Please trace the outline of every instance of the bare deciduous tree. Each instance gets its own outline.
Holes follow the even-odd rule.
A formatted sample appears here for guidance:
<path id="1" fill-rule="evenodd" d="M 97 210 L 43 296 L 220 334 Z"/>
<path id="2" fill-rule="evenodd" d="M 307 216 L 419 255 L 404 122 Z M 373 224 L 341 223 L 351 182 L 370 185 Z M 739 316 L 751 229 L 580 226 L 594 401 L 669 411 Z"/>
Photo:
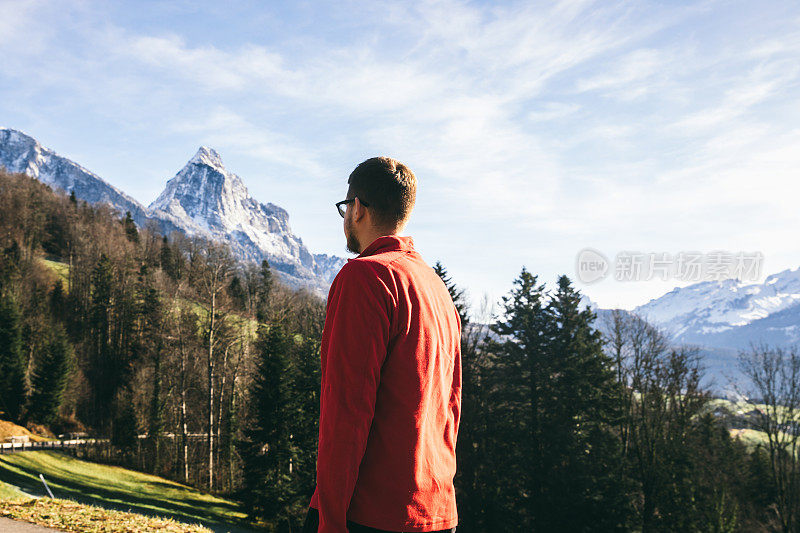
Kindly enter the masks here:
<path id="1" fill-rule="evenodd" d="M 216 243 L 204 242 L 198 248 L 194 256 L 193 274 L 198 283 L 198 299 L 204 307 L 205 315 L 204 335 L 207 352 L 208 398 L 208 479 L 209 491 L 214 489 L 214 443 L 215 439 L 214 412 L 215 349 L 221 341 L 219 333 L 227 326 L 228 316 L 225 307 L 225 292 L 233 272 L 234 262 L 228 247 Z"/>
<path id="2" fill-rule="evenodd" d="M 777 510 L 783 532 L 797 531 L 800 512 L 800 467 L 798 460 L 798 440 L 800 436 L 800 352 L 797 347 L 783 348 L 778 347 L 772 348 L 764 344 L 754 345 L 739 354 L 739 367 L 749 380 L 750 390 L 739 391 L 745 401 L 751 406 L 755 428 L 763 432 L 767 439 L 765 446 L 768 453 L 771 471 L 777 494 Z"/>

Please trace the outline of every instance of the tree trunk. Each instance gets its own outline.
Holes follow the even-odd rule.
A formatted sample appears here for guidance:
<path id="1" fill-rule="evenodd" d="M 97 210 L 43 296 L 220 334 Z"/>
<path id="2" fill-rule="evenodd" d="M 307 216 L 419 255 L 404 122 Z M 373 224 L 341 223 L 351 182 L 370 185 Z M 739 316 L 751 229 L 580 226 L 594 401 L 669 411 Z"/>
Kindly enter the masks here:
<path id="1" fill-rule="evenodd" d="M 186 368 L 187 364 L 185 347 L 183 343 L 183 333 L 182 324 L 179 326 L 181 359 L 180 368 L 180 428 L 182 452 L 182 464 L 184 483 L 189 484 L 188 457 L 187 417 L 186 397 L 187 399 L 186 388 Z"/>
<path id="2" fill-rule="evenodd" d="M 213 291 L 211 296 L 210 317 L 210 323 L 208 339 L 208 453 L 208 467 L 209 491 L 213 490 L 214 482 L 214 411 L 214 384 L 213 380 L 214 376 L 213 353 L 215 312 L 216 295 Z"/>
<path id="3" fill-rule="evenodd" d="M 220 375 L 220 382 L 218 403 L 217 426 L 217 464 L 222 464 L 222 422 L 224 407 L 224 400 L 226 379 L 228 358 L 229 351 L 231 347 L 230 343 L 225 347 Z"/>

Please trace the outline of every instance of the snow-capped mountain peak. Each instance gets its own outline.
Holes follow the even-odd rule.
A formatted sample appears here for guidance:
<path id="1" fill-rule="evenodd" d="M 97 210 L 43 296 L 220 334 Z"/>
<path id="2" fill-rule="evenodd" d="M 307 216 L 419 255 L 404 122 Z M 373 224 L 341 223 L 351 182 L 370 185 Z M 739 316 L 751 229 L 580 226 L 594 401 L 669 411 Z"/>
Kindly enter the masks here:
<path id="1" fill-rule="evenodd" d="M 218 170 L 224 170 L 224 168 L 221 157 L 217 151 L 212 148 L 205 146 L 201 146 L 195 155 L 190 159 L 189 163 L 201 165 L 206 165 Z"/>
<path id="2" fill-rule="evenodd" d="M 309 252 L 300 238 L 294 235 L 289 225 L 289 214 L 278 205 L 260 203 L 251 196 L 242 179 L 225 167 L 218 152 L 211 147 L 201 146 L 197 152 L 177 174 L 167 182 L 165 189 L 149 207 L 151 211 L 189 234 L 196 234 L 213 239 L 226 241 L 239 256 L 249 260 L 259 261 L 264 258 L 291 278 L 289 282 L 302 283 L 293 278 L 309 280 L 322 279 L 313 284 L 322 290 L 333 278 L 345 260 Z"/>
<path id="3" fill-rule="evenodd" d="M 778 273 L 770 275 L 766 278 L 764 285 L 770 285 L 774 286 L 776 291 L 780 293 L 796 293 L 800 292 L 800 267 L 793 269 L 787 269 Z"/>
<path id="4" fill-rule="evenodd" d="M 747 284 L 735 279 L 702 282 L 675 289 L 634 309 L 634 314 L 661 328 L 675 344 L 691 345 L 698 348 L 703 358 L 703 364 L 711 381 L 708 385 L 714 390 L 727 392 L 727 383 L 744 379 L 737 361 L 738 354 L 749 351 L 753 345 L 766 344 L 771 347 L 787 347 L 800 345 L 800 267 L 769 275 L 764 282 Z M 604 317 L 595 324 L 607 335 L 613 334 L 610 330 L 610 309 L 599 309 L 598 316 Z"/>
<path id="5" fill-rule="evenodd" d="M 197 230 L 225 229 L 230 231 L 253 222 L 252 207 L 260 205 L 252 199 L 241 178 L 226 169 L 219 154 L 214 149 L 203 146 L 175 176 L 167 182 L 165 189 L 149 207 L 154 211 L 162 211 Z M 275 206 L 270 206 L 278 217 L 288 217 L 285 211 Z"/>

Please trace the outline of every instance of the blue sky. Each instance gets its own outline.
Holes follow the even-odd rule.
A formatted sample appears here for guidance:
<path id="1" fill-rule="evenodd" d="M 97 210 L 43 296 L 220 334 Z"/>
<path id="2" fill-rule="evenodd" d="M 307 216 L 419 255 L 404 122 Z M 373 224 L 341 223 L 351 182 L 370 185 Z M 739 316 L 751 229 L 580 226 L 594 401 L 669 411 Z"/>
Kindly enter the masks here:
<path id="1" fill-rule="evenodd" d="M 202 144 L 217 148 L 228 168 L 241 176 L 255 198 L 287 208 L 293 229 L 313 251 L 346 255 L 341 221 L 332 204 L 345 196 L 347 175 L 357 163 L 372 155 L 390 155 L 407 163 L 419 177 L 417 205 L 407 231 L 428 263 L 441 260 L 476 303 L 485 295 L 493 302 L 508 291 L 523 265 L 551 286 L 560 273 L 575 278 L 576 254 L 591 246 L 611 257 L 623 250 L 676 253 L 691 250 L 761 251 L 764 275 L 800 265 L 800 9 L 796 2 L 637 2 L 587 1 L 482 3 L 445 1 L 401 2 L 61 2 L 0 0 L 0 125 L 20 129 L 95 172 L 147 205 Z M 619 282 L 607 279 L 592 285 L 575 284 L 602 307 L 634 307 L 681 284 L 675 281 Z"/>

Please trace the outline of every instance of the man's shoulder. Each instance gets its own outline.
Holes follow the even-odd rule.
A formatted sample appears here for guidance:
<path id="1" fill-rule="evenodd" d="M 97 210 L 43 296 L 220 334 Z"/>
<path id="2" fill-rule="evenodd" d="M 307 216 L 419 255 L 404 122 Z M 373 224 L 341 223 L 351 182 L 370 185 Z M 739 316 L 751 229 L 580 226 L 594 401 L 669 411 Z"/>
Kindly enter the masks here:
<path id="1" fill-rule="evenodd" d="M 335 278 L 333 284 L 363 282 L 382 286 L 387 289 L 396 297 L 399 285 L 415 284 L 436 276 L 433 269 L 422 258 L 416 250 L 392 250 L 394 251 L 349 259 L 343 266 Z"/>
<path id="2" fill-rule="evenodd" d="M 379 262 L 373 259 L 371 255 L 366 257 L 360 257 L 349 259 L 342 267 L 336 277 L 338 278 L 345 279 L 365 277 L 375 277 L 378 273 Z"/>
<path id="3" fill-rule="evenodd" d="M 350 259 L 344 264 L 336 276 L 332 284 L 332 288 L 359 287 L 363 290 L 367 290 L 371 292 L 387 292 L 390 279 L 389 270 L 383 261 L 376 260 L 371 256 Z"/>

